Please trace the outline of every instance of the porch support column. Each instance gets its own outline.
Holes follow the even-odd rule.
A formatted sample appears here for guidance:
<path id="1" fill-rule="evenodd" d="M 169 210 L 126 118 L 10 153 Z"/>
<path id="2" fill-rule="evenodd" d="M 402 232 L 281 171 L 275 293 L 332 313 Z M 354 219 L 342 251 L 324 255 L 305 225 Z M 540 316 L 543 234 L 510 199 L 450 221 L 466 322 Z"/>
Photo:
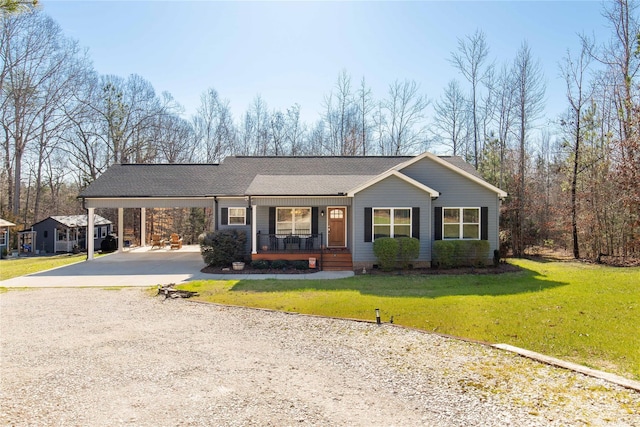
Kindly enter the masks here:
<path id="1" fill-rule="evenodd" d="M 87 224 L 87 260 L 90 261 L 94 259 L 94 246 L 95 242 L 94 237 L 94 231 L 95 227 L 94 222 L 94 212 L 95 208 L 87 208 L 88 219 Z M 55 242 L 55 236 L 54 239 Z"/>
<path id="2" fill-rule="evenodd" d="M 140 212 L 141 218 L 140 228 L 141 232 L 140 233 L 141 245 L 142 247 L 146 247 L 146 208 L 142 207 Z"/>
<path id="3" fill-rule="evenodd" d="M 253 204 L 252 207 L 251 212 L 252 216 L 251 220 L 252 240 L 252 254 L 257 254 L 258 239 L 257 234 L 257 205 Z"/>
<path id="4" fill-rule="evenodd" d="M 123 230 L 123 208 L 118 208 L 118 252 L 122 252 L 123 250 L 123 239 L 124 235 Z"/>

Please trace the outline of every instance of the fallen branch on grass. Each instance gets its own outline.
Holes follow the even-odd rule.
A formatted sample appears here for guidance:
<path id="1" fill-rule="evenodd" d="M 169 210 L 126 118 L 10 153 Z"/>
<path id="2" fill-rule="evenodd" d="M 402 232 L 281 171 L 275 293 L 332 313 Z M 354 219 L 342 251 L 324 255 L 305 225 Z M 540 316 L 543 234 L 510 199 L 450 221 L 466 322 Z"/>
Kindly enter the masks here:
<path id="1" fill-rule="evenodd" d="M 198 292 L 183 290 L 174 289 L 175 283 L 172 283 L 167 285 L 158 285 L 158 291 L 157 295 L 164 295 L 165 299 L 170 298 L 189 298 L 193 296 L 198 296 Z"/>

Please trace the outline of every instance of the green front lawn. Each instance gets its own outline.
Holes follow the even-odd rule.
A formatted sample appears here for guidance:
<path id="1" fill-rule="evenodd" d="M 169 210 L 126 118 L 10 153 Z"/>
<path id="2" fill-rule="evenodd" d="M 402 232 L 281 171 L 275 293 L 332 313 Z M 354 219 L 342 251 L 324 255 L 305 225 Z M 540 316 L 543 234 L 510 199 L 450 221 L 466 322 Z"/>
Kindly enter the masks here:
<path id="1" fill-rule="evenodd" d="M 5 280 L 16 277 L 34 273 L 82 261 L 86 259 L 86 254 L 65 254 L 63 255 L 32 257 L 22 257 L 14 259 L 4 259 L 0 260 L 0 280 Z"/>
<path id="2" fill-rule="evenodd" d="M 524 270 L 520 272 L 494 275 L 357 276 L 349 279 L 318 281 L 314 280 L 204 281 L 191 282 L 181 288 L 199 291 L 201 300 L 225 304 L 230 304 L 336 317 L 375 320 L 375 308 L 379 308 L 383 322 L 389 322 L 392 315 L 396 324 L 493 343 L 506 343 L 640 380 L 640 268 L 617 268 L 577 263 L 547 262 L 524 260 L 512 260 Z"/>

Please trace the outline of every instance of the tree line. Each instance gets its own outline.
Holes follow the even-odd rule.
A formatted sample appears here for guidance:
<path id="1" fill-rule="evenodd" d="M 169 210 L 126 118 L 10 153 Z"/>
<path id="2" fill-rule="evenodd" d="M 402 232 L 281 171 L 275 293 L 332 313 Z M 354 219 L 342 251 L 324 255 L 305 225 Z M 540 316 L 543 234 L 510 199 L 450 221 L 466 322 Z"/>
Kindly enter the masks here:
<path id="1" fill-rule="evenodd" d="M 101 75 L 94 70 L 87 52 L 75 41 L 65 36 L 55 21 L 41 11 L 3 13 L 0 40 L 0 122 L 2 126 L 2 164 L 0 168 L 0 216 L 27 226 L 49 215 L 82 212 L 75 195 L 114 163 L 216 163 L 230 155 L 284 156 L 317 155 L 407 155 L 438 147 L 473 164 L 486 180 L 510 193 L 501 212 L 502 247 L 520 257 L 533 246 L 565 247 L 574 257 L 599 259 L 602 255 L 630 257 L 640 252 L 640 208 L 638 135 L 639 103 L 636 77 L 640 52 L 636 2 L 620 0 L 603 5 L 603 18 L 611 28 L 610 40 L 594 40 L 582 35 L 579 52 L 568 51 L 559 68 L 566 83 L 566 113 L 559 117 L 544 117 L 545 75 L 525 40 L 512 60 L 501 64 L 492 59 L 485 34 L 479 30 L 458 40 L 458 47 L 448 58 L 458 78 L 450 81 L 439 96 L 430 100 L 416 81 L 399 79 L 389 84 L 385 97 L 376 100 L 364 77 L 354 81 L 346 69 L 339 72 L 332 89 L 324 96 L 320 117 L 312 124 L 302 121 L 299 103 L 285 109 L 272 109 L 258 94 L 242 116 L 234 119 L 229 102 L 212 87 L 203 91 L 196 113 L 186 118 L 183 107 L 168 92 L 159 93 L 141 76 Z"/>

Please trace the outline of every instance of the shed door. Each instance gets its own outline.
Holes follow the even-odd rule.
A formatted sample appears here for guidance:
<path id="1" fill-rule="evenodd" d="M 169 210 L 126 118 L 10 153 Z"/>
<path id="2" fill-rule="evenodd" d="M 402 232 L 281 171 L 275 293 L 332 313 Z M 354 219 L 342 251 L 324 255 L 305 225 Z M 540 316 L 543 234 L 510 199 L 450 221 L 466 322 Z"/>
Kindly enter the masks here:
<path id="1" fill-rule="evenodd" d="M 342 247 L 346 246 L 346 242 L 345 238 L 346 234 L 346 207 L 340 207 L 338 208 L 328 208 L 328 246 L 338 247 Z"/>

